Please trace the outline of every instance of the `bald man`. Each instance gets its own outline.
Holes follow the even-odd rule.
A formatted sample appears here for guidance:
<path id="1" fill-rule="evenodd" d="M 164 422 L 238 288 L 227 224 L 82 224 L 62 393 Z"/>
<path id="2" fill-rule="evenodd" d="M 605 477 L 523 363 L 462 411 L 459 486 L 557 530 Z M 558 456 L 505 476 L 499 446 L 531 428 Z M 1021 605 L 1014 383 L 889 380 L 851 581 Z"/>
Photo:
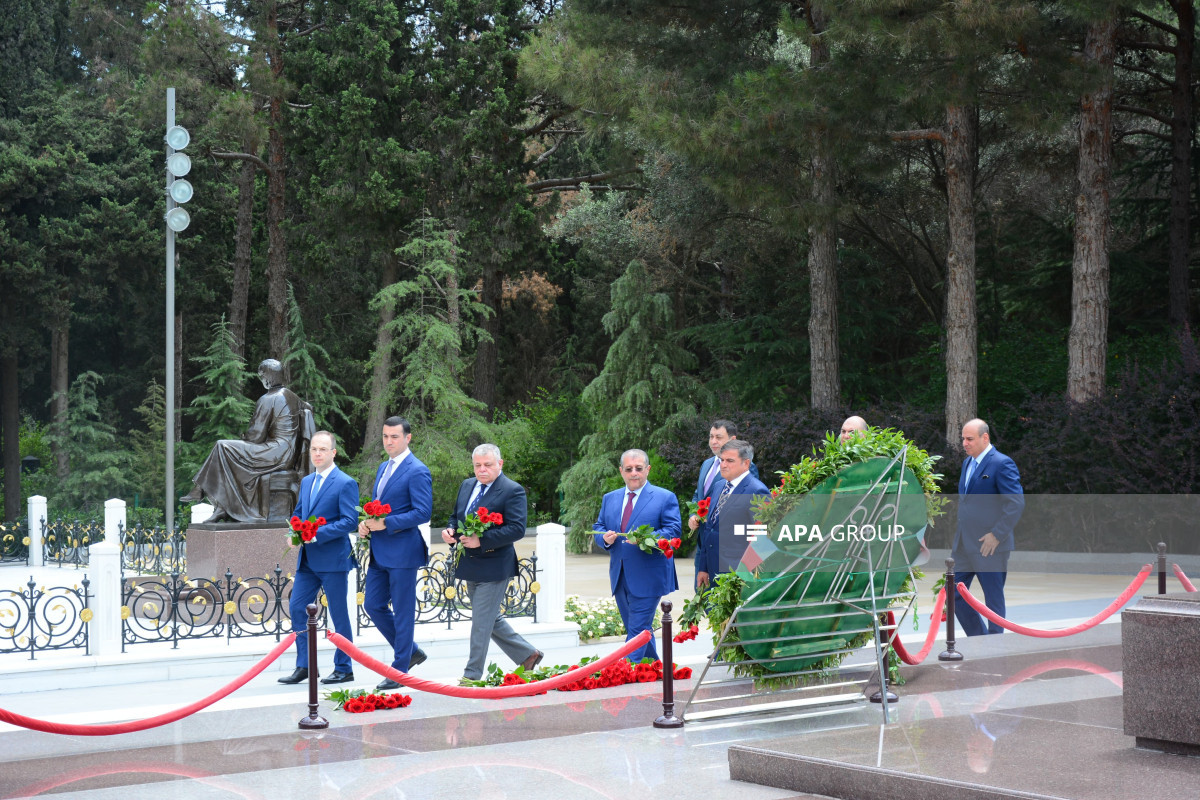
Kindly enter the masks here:
<path id="1" fill-rule="evenodd" d="M 959 484 L 957 528 L 951 554 L 954 560 L 957 580 L 969 588 L 976 576 L 983 591 L 986 606 L 1002 618 L 1006 612 L 1004 592 L 1009 555 L 1014 548 L 1014 529 L 1021 516 L 1025 503 L 1018 469 L 1012 459 L 1001 453 L 990 443 L 990 428 L 982 419 L 971 419 L 962 429 L 962 446 L 966 456 Z M 983 617 L 959 597 L 955 604 L 955 615 L 964 633 L 969 636 L 1002 633 L 1004 628 L 989 620 L 985 628 Z"/>
<path id="2" fill-rule="evenodd" d="M 848 441 L 859 433 L 867 430 L 867 424 L 863 418 L 859 416 L 849 416 L 842 424 L 840 432 L 840 439 L 843 443 Z"/>

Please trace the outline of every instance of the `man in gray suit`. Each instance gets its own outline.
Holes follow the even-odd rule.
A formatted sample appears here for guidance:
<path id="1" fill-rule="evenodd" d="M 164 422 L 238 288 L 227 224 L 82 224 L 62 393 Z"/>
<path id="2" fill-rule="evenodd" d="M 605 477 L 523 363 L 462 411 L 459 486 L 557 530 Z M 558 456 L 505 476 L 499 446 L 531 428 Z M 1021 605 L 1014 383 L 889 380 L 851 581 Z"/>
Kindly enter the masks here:
<path id="1" fill-rule="evenodd" d="M 466 480 L 461 484 L 452 514 L 441 534 L 443 541 L 462 550 L 455 572 L 455 578 L 465 581 L 472 611 L 470 650 L 462 682 L 481 680 L 490 641 L 495 641 L 511 660 L 528 670 L 535 668 L 545 655 L 513 630 L 502 614 L 502 605 L 510 580 L 518 574 L 518 561 L 514 546 L 525 534 L 527 505 L 525 489 L 502 473 L 503 462 L 499 448 L 493 444 L 480 444 L 473 452 L 472 458 L 475 477 Z M 502 522 L 488 527 L 479 537 L 465 536 L 459 529 L 467 515 L 478 514 L 480 508 L 502 515 Z"/>

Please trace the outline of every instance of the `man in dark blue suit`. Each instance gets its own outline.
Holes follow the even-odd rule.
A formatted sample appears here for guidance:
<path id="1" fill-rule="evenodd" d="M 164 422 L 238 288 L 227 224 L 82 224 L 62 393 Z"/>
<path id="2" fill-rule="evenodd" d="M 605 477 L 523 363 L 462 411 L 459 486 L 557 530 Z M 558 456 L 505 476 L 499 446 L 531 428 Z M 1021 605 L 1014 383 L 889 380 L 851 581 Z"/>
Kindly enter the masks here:
<path id="1" fill-rule="evenodd" d="M 451 517 L 441 535 L 444 542 L 462 548 L 454 577 L 465 582 L 471 605 L 472 618 L 469 655 L 462 681 L 479 680 L 482 676 L 490 641 L 495 641 L 512 661 L 528 670 L 533 669 L 545 655 L 522 638 L 502 616 L 502 605 L 509 583 L 518 573 L 518 561 L 514 544 L 526 535 L 527 501 L 524 488 L 503 474 L 501 453 L 497 445 L 484 443 L 474 449 L 472 459 L 475 476 L 462 482 Z M 458 530 L 466 516 L 479 513 L 480 508 L 502 515 L 502 522 L 487 528 L 479 537 L 465 536 Z"/>
<path id="2" fill-rule="evenodd" d="M 645 451 L 634 449 L 625 452 L 618 461 L 626 488 L 604 494 L 600 512 L 593 528 L 595 542 L 610 553 L 610 583 L 617 606 L 627 632 L 627 641 L 646 630 L 652 630 L 655 612 L 662 597 L 678 589 L 678 582 L 673 559 L 659 553 L 647 553 L 621 536 L 645 524 L 652 525 L 656 539 L 672 539 L 680 536 L 681 526 L 678 501 L 674 494 L 648 483 L 650 461 Z M 629 654 L 628 659 L 635 663 L 646 657 L 658 659 L 654 637 L 645 646 Z"/>
<path id="3" fill-rule="evenodd" d="M 356 481 L 337 468 L 335 440 L 332 433 L 320 431 L 312 436 L 309 450 L 314 472 L 303 479 L 293 516 L 305 520 L 314 517 L 325 519 L 314 540 L 301 545 L 289 605 L 297 649 L 296 668 L 292 674 L 278 680 L 285 684 L 295 684 L 309 679 L 306 606 L 314 602 L 320 589 L 324 588 L 329 616 L 336 632 L 352 640 L 353 632 L 347 607 L 348 575 L 354 565 L 349 535 L 357 526 L 358 485 Z M 352 665 L 349 657 L 339 649 L 334 655 L 334 671 L 321 682 L 328 684 L 353 681 Z"/>
<path id="4" fill-rule="evenodd" d="M 714 455 L 703 462 L 700 470 L 696 488 L 691 501 L 696 503 L 711 492 L 713 483 L 720 479 L 720 450 L 726 443 L 737 438 L 738 428 L 732 421 L 720 419 L 713 422 L 709 432 L 709 447 Z M 695 531 L 701 522 L 693 514 L 689 519 L 688 523 L 691 530 Z M 750 467 L 751 475 L 756 479 L 760 478 L 757 467 L 752 462 Z"/>
<path id="5" fill-rule="evenodd" d="M 1009 554 L 1014 548 L 1014 529 L 1021 516 L 1025 503 L 1018 469 L 1013 461 L 991 446 L 988 425 L 982 419 L 972 419 L 963 426 L 962 445 L 966 454 L 959 486 L 958 522 L 951 554 L 955 562 L 956 579 L 969 588 L 974 578 L 978 576 L 987 607 L 1001 617 L 1006 614 L 1004 592 Z M 985 628 L 980 614 L 970 607 L 960 596 L 955 602 L 955 616 L 967 636 L 1004 632 L 1001 627 L 990 621 Z"/>
<path id="6" fill-rule="evenodd" d="M 769 496 L 769 489 L 750 472 L 754 453 L 753 447 L 745 441 L 732 439 L 723 445 L 719 454 L 721 478 L 713 484 L 708 495 L 711 501 L 709 514 L 700 530 L 695 557 L 696 582 L 695 587 L 697 591 L 707 587 L 718 574 L 731 571 L 740 559 L 748 540 L 735 532 L 735 526 L 754 523 L 754 513 L 749 502 L 756 495 Z"/>
<path id="7" fill-rule="evenodd" d="M 433 500 L 431 471 L 410 451 L 411 425 L 406 419 L 394 416 L 385 420 L 383 427 L 383 446 L 389 458 L 379 466 L 371 498 L 391 507 L 389 515 L 382 519 L 368 519 L 359 524 L 359 535 L 370 537 L 370 561 L 366 579 L 364 606 L 368 614 L 393 649 L 394 656 L 391 667 L 404 672 L 426 660 L 426 655 L 413 641 L 415 618 L 417 571 L 428 563 L 428 549 L 419 527 L 430 520 Z M 376 687 L 383 690 L 399 688 L 399 683 L 386 678 Z"/>

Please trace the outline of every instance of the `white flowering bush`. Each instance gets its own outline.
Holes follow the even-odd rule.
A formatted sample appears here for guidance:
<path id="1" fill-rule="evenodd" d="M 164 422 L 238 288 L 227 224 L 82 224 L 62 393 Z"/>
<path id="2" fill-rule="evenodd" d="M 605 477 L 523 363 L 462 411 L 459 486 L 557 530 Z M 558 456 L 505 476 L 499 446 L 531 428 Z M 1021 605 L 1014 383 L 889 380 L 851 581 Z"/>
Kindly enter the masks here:
<path id="1" fill-rule="evenodd" d="M 578 623 L 580 640 L 585 642 L 608 636 L 626 635 L 626 631 L 615 602 L 612 598 L 584 600 L 577 595 L 569 595 L 566 600 L 566 621 Z M 661 625 L 661 614 L 656 614 L 653 628 L 658 629 Z"/>

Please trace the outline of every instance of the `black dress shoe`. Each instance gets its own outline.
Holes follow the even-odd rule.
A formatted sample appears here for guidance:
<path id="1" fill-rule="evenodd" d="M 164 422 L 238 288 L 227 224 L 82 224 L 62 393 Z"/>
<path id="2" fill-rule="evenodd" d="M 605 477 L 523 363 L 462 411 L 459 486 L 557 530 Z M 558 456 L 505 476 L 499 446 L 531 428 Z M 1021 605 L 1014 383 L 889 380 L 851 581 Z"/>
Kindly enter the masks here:
<path id="1" fill-rule="evenodd" d="M 200 502 L 203 498 L 203 492 L 199 487 L 195 487 L 192 491 L 185 495 L 180 497 L 180 503 L 187 504 L 192 504 Z"/>
<path id="2" fill-rule="evenodd" d="M 324 684 L 336 684 L 354 681 L 354 676 L 352 672 L 336 671 L 320 681 Z"/>
<path id="3" fill-rule="evenodd" d="M 279 678 L 277 682 L 284 684 L 297 684 L 307 680 L 309 677 L 309 670 L 306 668 L 297 668 L 288 676 L 283 678 Z"/>
<path id="4" fill-rule="evenodd" d="M 534 653 L 522 662 L 522 666 L 526 672 L 534 669 L 544 658 L 544 652 L 535 649 Z"/>
<path id="5" fill-rule="evenodd" d="M 205 521 L 205 524 L 231 520 L 231 518 L 226 510 L 216 506 L 214 513 Z"/>
<path id="6" fill-rule="evenodd" d="M 428 659 L 427 655 L 423 650 L 418 647 L 415 653 L 410 658 L 410 669 L 423 663 Z"/>
<path id="7" fill-rule="evenodd" d="M 401 684 L 389 678 L 386 678 L 376 686 L 376 690 L 393 690 L 401 688 Z"/>

